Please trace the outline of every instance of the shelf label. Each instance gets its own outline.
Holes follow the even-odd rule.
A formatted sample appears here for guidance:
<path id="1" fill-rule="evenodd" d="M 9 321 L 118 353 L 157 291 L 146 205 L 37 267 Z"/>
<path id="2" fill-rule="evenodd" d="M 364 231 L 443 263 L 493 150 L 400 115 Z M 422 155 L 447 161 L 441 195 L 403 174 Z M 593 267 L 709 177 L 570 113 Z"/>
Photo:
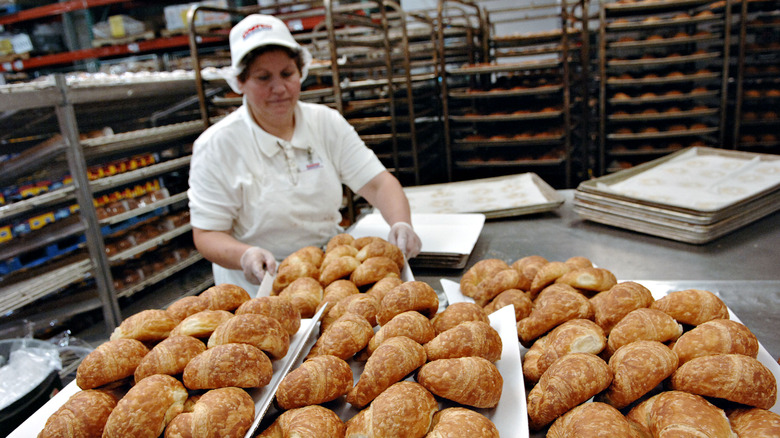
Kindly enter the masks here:
<path id="1" fill-rule="evenodd" d="M 133 53 L 140 52 L 140 47 L 138 43 L 131 43 L 127 45 L 128 50 Z"/>

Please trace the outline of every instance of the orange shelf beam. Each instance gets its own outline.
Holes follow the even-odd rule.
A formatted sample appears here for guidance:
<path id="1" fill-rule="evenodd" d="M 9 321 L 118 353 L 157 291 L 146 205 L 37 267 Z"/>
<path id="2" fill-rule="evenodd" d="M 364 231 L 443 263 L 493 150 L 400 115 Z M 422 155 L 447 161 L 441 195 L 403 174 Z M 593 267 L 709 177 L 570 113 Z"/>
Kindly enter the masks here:
<path id="1" fill-rule="evenodd" d="M 4 25 L 46 17 L 57 15 L 68 12 L 124 2 L 128 0 L 72 0 L 33 8 L 2 16 L 0 16 L 0 25 Z"/>

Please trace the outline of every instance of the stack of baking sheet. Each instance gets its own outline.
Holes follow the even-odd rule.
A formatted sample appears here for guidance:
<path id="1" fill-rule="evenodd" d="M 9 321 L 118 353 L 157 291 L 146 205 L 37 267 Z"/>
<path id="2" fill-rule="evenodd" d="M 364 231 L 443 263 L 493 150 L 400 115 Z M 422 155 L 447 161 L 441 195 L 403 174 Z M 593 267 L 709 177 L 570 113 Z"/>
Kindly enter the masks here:
<path id="1" fill-rule="evenodd" d="M 580 183 L 574 195 L 574 211 L 585 219 L 687 243 L 702 244 L 718 238 L 780 209 L 780 156 L 701 147 L 692 147 L 626 170 Z"/>

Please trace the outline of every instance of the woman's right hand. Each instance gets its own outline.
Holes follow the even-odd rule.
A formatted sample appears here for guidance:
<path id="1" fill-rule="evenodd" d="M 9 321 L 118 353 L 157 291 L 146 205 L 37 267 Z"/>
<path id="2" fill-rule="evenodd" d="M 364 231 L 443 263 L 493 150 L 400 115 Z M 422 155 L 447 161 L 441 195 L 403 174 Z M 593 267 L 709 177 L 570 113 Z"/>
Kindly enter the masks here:
<path id="1" fill-rule="evenodd" d="M 267 272 L 273 274 L 276 272 L 276 261 L 272 253 L 265 249 L 258 247 L 249 247 L 242 255 L 240 259 L 240 264 L 245 277 L 250 283 L 259 285 Z"/>

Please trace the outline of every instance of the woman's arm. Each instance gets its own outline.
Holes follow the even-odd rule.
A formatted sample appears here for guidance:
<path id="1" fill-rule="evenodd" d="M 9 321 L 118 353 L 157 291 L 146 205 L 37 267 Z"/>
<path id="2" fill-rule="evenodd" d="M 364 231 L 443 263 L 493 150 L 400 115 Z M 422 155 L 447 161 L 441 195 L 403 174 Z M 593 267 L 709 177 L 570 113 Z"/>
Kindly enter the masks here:
<path id="1" fill-rule="evenodd" d="M 356 192 L 379 210 L 385 220 L 391 227 L 388 240 L 400 248 L 407 258 L 414 258 L 421 251 L 421 240 L 412 228 L 411 221 L 411 213 L 409 203 L 400 183 L 392 174 L 385 170 L 373 178 Z"/>
<path id="2" fill-rule="evenodd" d="M 227 269 L 242 270 L 247 280 L 254 284 L 260 284 L 265 272 L 275 273 L 276 263 L 274 256 L 267 250 L 240 242 L 226 231 L 203 230 L 193 227 L 193 238 L 196 248 L 206 259 Z"/>

